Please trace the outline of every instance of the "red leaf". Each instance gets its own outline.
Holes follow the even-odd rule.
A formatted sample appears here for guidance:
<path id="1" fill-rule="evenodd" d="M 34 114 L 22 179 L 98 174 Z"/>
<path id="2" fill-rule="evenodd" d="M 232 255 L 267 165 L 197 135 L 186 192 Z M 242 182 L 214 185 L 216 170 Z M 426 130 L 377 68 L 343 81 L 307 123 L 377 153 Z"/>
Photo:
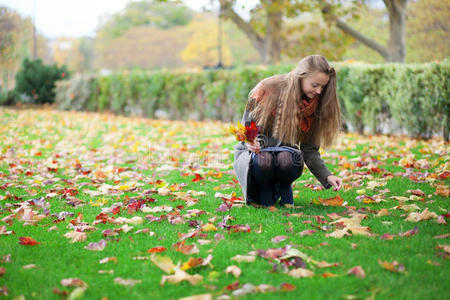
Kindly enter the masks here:
<path id="1" fill-rule="evenodd" d="M 24 245 L 28 245 L 32 246 L 34 245 L 41 244 L 32 238 L 30 237 L 19 237 L 20 242 L 18 243 Z"/>
<path id="2" fill-rule="evenodd" d="M 195 173 L 195 178 L 191 180 L 193 181 L 191 182 L 196 182 L 204 179 L 202 176 L 197 173 Z"/>
<path id="3" fill-rule="evenodd" d="M 226 289 L 232 291 L 232 290 L 236 290 L 239 286 L 240 285 L 239 281 L 236 281 L 231 284 L 227 286 L 226 285 Z"/>
<path id="4" fill-rule="evenodd" d="M 254 121 L 251 121 L 251 122 L 250 126 L 245 126 L 245 133 L 246 139 L 249 143 L 253 143 L 259 132 L 259 127 L 257 127 Z"/>
<path id="5" fill-rule="evenodd" d="M 296 289 L 297 288 L 293 285 L 289 283 L 282 283 L 280 286 L 280 290 L 285 291 L 292 291 Z"/>
<path id="6" fill-rule="evenodd" d="M 157 253 L 162 252 L 168 249 L 165 249 L 167 248 L 161 246 L 157 246 L 147 250 L 148 253 Z"/>

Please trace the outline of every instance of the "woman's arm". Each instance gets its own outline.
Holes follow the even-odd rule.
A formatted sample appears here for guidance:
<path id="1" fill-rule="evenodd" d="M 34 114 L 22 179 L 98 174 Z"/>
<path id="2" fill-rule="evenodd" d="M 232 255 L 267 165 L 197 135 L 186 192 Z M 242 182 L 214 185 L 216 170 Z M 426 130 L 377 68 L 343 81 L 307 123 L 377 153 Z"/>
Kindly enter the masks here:
<path id="1" fill-rule="evenodd" d="M 332 173 L 329 171 L 321 157 L 319 151 L 319 147 L 318 147 L 311 143 L 302 143 L 300 148 L 303 154 L 304 161 L 308 168 L 311 172 L 319 181 L 324 187 L 328 189 L 332 186 L 327 179 Z"/>

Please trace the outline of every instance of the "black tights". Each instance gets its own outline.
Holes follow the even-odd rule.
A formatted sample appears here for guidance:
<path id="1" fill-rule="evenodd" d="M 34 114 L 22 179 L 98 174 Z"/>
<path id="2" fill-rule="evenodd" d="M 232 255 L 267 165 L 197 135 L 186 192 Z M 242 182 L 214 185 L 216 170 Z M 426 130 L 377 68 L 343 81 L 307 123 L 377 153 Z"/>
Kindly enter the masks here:
<path id="1" fill-rule="evenodd" d="M 278 187 L 278 193 L 281 198 L 280 205 L 289 204 L 293 204 L 293 193 L 291 183 L 301 175 L 303 168 L 303 162 L 301 155 L 293 154 L 287 151 L 273 153 L 269 152 L 261 152 L 255 155 L 252 161 L 252 178 L 257 187 L 259 204 L 265 206 L 269 206 L 273 205 L 277 199 L 275 199 L 275 183 Z"/>

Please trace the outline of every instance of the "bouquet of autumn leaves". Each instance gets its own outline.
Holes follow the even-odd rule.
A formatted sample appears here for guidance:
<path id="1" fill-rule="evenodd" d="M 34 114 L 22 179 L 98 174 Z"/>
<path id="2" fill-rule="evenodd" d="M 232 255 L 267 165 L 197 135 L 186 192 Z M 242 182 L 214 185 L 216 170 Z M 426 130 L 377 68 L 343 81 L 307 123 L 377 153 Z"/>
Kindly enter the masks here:
<path id="1" fill-rule="evenodd" d="M 239 121 L 237 127 L 235 127 L 231 125 L 230 128 L 230 132 L 236 136 L 236 140 L 253 144 L 259 132 L 260 128 L 256 125 L 254 121 L 251 121 L 250 126 L 246 126 L 242 125 Z"/>

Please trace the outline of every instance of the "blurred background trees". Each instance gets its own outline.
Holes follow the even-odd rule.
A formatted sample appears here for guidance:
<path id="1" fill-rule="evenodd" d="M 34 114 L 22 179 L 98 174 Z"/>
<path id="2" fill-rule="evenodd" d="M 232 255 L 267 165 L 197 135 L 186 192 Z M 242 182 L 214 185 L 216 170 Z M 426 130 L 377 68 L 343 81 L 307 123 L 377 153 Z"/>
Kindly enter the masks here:
<path id="1" fill-rule="evenodd" d="M 222 63 L 225 67 L 253 64 L 293 63 L 303 56 L 313 53 L 321 53 L 333 61 L 354 60 L 374 63 L 388 61 L 421 62 L 441 60 L 449 56 L 449 25 L 450 2 L 438 0 L 333 0 L 326 1 L 310 0 L 266 0 L 254 1 L 250 7 L 247 1 L 233 0 L 204 0 L 210 10 L 195 11 L 187 6 L 188 2 L 174 1 L 137 0 L 129 2 L 122 11 L 102 17 L 94 37 L 60 37 L 50 40 L 38 33 L 37 40 L 37 57 L 47 64 L 55 63 L 59 66 L 66 65 L 73 74 L 100 71 L 112 71 L 136 69 L 187 68 L 209 68 L 218 65 L 218 22 L 219 8 L 222 19 Z M 14 76 L 24 58 L 32 58 L 33 38 L 33 24 L 30 18 L 22 16 L 10 8 L 0 6 L 0 49 L 1 87 L 10 89 L 14 84 Z"/>

